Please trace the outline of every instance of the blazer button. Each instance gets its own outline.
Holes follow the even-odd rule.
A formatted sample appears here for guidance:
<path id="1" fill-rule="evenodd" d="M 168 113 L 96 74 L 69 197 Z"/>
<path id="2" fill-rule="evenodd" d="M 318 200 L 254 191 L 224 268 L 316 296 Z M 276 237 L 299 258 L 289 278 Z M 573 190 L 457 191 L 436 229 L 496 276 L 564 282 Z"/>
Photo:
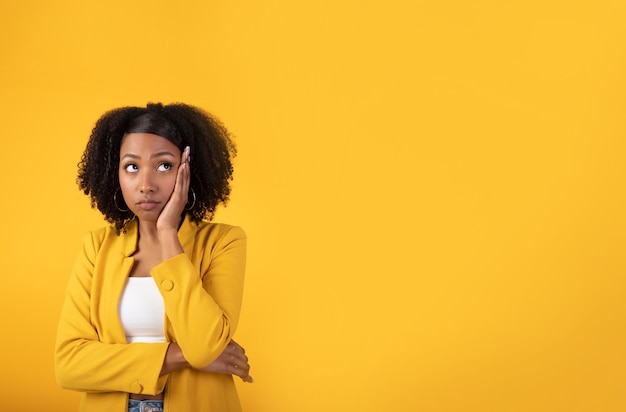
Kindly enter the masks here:
<path id="1" fill-rule="evenodd" d="M 131 389 L 130 392 L 133 393 L 140 394 L 143 388 L 143 386 L 138 382 L 134 382 L 133 384 L 132 382 L 130 389 Z"/>
<path id="2" fill-rule="evenodd" d="M 170 291 L 173 289 L 174 285 L 174 284 L 172 280 L 166 279 L 161 282 L 161 288 L 166 291 Z"/>

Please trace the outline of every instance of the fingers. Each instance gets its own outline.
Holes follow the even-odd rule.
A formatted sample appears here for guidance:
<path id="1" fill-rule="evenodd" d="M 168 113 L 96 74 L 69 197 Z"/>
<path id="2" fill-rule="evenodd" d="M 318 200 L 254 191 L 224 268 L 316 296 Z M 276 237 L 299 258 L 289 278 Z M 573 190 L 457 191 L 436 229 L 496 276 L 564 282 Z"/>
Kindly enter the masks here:
<path id="1" fill-rule="evenodd" d="M 253 383 L 254 379 L 249 375 L 250 367 L 248 362 L 248 358 L 245 354 L 245 349 L 232 339 L 226 348 L 225 352 L 229 353 L 230 358 L 230 362 L 233 368 L 232 374 L 239 376 L 243 381 L 249 383 Z"/>
<path id="2" fill-rule="evenodd" d="M 175 187 L 170 199 L 170 202 L 174 202 L 175 209 L 182 211 L 189 200 L 188 197 L 190 182 L 190 168 L 189 164 L 190 156 L 190 148 L 188 145 L 181 154 L 181 160 L 177 171 Z"/>
<path id="3" fill-rule="evenodd" d="M 188 201 L 191 171 L 189 167 L 190 151 L 189 145 L 181 152 L 181 161 L 176 174 L 176 179 L 173 191 L 161 212 L 157 224 L 157 228 L 162 229 L 178 228 L 180 221 L 180 217 Z"/>
<path id="4" fill-rule="evenodd" d="M 253 383 L 254 379 L 249 375 L 250 367 L 248 362 L 248 358 L 245 354 L 245 349 L 235 342 L 231 341 L 215 361 L 210 364 L 198 369 L 206 372 L 215 373 L 235 375 L 240 377 L 244 382 Z"/>
<path id="5" fill-rule="evenodd" d="M 221 361 L 223 366 L 214 365 L 224 373 L 238 376 L 245 382 L 252 383 L 254 382 L 253 378 L 249 375 L 250 367 L 247 360 L 247 357 L 239 355 L 230 354 L 223 356 Z"/>
<path id="6" fill-rule="evenodd" d="M 250 367 L 248 363 L 248 358 L 245 354 L 245 352 L 242 347 L 236 344 L 230 343 L 226 348 L 224 352 L 226 356 L 227 362 L 242 371 L 246 373 L 249 371 Z"/>
<path id="7" fill-rule="evenodd" d="M 235 341 L 233 340 L 232 339 L 228 345 L 229 346 L 236 348 L 242 352 L 243 353 L 245 353 L 245 349 Z"/>
<path id="8" fill-rule="evenodd" d="M 240 370 L 240 369 L 236 367 L 232 368 L 235 370 L 231 374 L 238 376 L 242 379 L 242 381 L 249 383 L 254 383 L 254 379 L 253 378 L 249 373 L 250 367 L 248 366 L 246 370 Z"/>
<path id="9" fill-rule="evenodd" d="M 244 377 L 241 377 L 242 380 L 247 383 L 254 383 L 254 380 L 252 376 L 248 375 Z"/>
<path id="10" fill-rule="evenodd" d="M 185 198 L 185 204 L 188 199 L 186 199 L 188 193 L 190 180 L 190 168 L 189 164 L 190 160 L 190 147 L 186 146 L 181 155 L 181 162 L 178 171 L 175 191 L 178 188 L 180 196 Z"/>
<path id="11" fill-rule="evenodd" d="M 226 369 L 225 373 L 237 376 L 241 378 L 245 382 L 250 383 L 254 383 L 254 379 L 250 376 L 249 372 L 250 368 L 249 365 L 246 365 L 245 368 L 238 367 L 236 364 L 230 363 L 224 368 Z"/>

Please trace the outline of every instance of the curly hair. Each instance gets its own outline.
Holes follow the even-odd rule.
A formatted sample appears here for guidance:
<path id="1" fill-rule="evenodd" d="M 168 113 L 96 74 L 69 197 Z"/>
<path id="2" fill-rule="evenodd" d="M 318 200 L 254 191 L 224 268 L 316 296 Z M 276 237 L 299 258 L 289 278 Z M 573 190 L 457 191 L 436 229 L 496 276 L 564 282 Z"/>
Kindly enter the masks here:
<path id="1" fill-rule="evenodd" d="M 193 222 L 198 223 L 205 219 L 211 220 L 219 204 L 227 205 L 231 189 L 230 184 L 233 178 L 233 169 L 232 160 L 236 155 L 236 148 L 230 133 L 218 119 L 199 108 L 181 103 L 165 105 L 158 103 L 150 103 L 145 107 L 122 107 L 106 112 L 95 124 L 85 150 L 78 165 L 77 184 L 84 193 L 90 196 L 91 206 L 98 209 L 109 223 L 113 224 L 119 234 L 125 224 L 135 216 L 124 203 L 119 182 L 120 145 L 126 133 L 147 133 L 159 135 L 169 140 L 182 151 L 186 146 L 190 146 L 192 157 L 190 188 L 195 194 L 195 201 L 191 208 L 185 211 Z"/>

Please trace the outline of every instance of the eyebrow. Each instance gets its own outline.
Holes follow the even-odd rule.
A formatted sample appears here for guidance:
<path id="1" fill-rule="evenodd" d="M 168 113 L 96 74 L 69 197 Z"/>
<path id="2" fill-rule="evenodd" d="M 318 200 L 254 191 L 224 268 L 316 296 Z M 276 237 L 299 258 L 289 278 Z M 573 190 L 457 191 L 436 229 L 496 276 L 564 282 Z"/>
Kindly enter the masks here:
<path id="1" fill-rule="evenodd" d="M 170 152 L 166 151 L 161 151 L 163 152 L 158 152 L 151 155 L 150 158 L 157 158 L 163 156 L 176 157 L 175 155 Z M 132 153 L 127 153 L 122 156 L 121 159 L 128 158 L 136 159 L 140 159 L 140 156 L 137 155 Z"/>

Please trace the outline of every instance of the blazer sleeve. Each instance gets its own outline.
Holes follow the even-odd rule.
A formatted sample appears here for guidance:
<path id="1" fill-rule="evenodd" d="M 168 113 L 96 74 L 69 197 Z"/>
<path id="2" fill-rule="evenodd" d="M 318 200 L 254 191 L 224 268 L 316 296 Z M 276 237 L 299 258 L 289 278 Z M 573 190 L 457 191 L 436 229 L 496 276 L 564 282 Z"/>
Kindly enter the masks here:
<path id="1" fill-rule="evenodd" d="M 55 372 L 58 383 L 62 388 L 88 392 L 108 392 L 115 391 L 148 394 L 156 394 L 162 392 L 168 376 L 159 376 L 169 343 L 113 343 L 100 341 L 99 334 L 91 320 L 91 313 L 98 299 L 102 299 L 91 289 L 95 262 L 99 249 L 92 233 L 85 235 L 81 252 L 76 259 L 67 289 L 58 327 L 55 348 Z"/>
<path id="2" fill-rule="evenodd" d="M 166 314 L 172 326 L 173 332 L 186 360 L 194 367 L 202 367 L 211 363 L 221 354 L 234 335 L 239 318 L 242 300 L 246 257 L 246 234 L 240 227 L 222 225 L 216 236 L 211 234 L 202 241 L 202 261 L 194 261 L 185 253 L 172 257 L 153 268 L 151 274 L 163 295 Z M 199 253 L 195 250 L 192 255 Z"/>

